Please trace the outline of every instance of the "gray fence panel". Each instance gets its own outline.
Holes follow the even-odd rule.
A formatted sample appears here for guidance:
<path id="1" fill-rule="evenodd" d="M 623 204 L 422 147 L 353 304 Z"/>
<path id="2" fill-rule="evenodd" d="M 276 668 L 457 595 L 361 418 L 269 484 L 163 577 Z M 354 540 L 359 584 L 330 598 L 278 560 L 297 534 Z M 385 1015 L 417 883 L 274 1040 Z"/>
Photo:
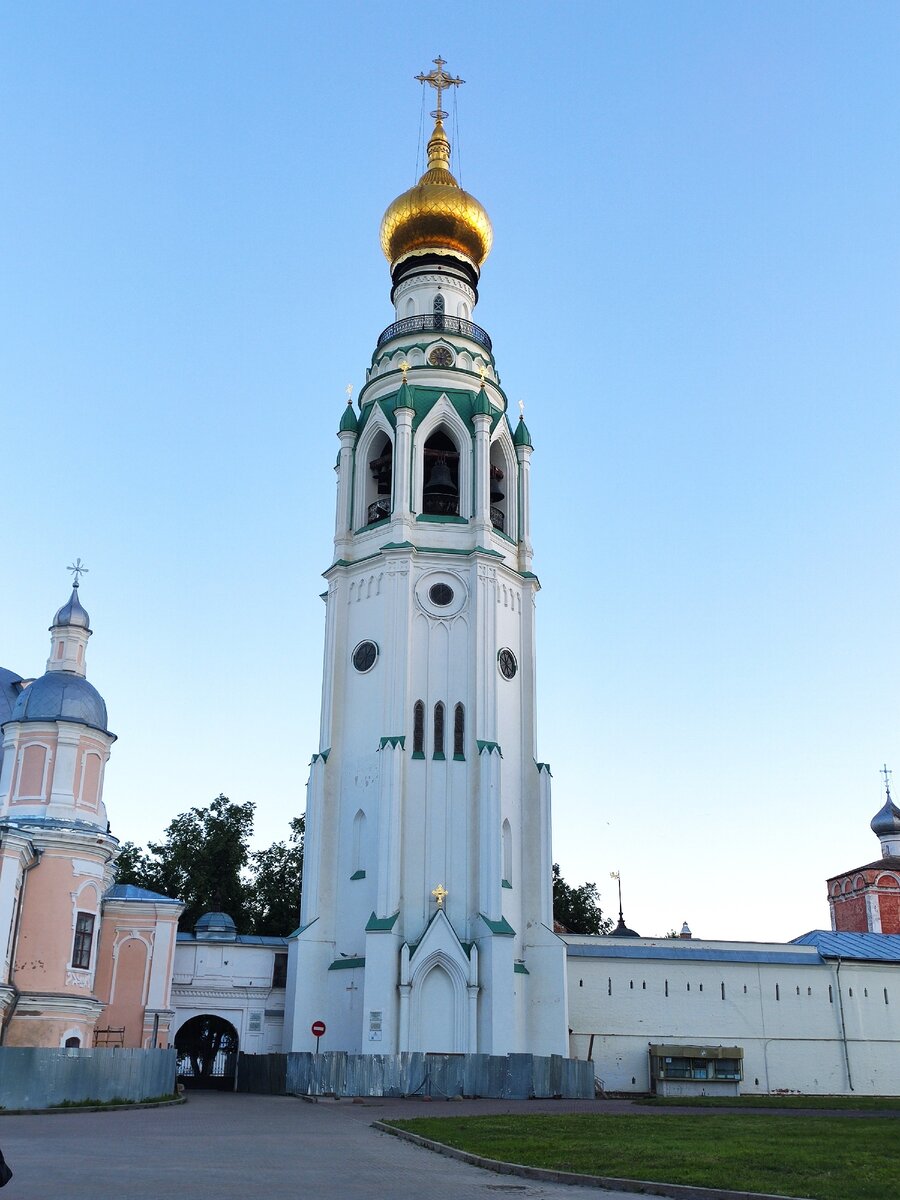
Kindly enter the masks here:
<path id="1" fill-rule="evenodd" d="M 39 1109 L 92 1100 L 103 1102 L 119 1099 L 135 1102 L 175 1093 L 175 1050 L 61 1048 L 1 1047 L 0 1052 L 0 1106 L 7 1109 L 26 1108 Z"/>
<path id="2" fill-rule="evenodd" d="M 256 1055 L 240 1053 L 238 1059 L 236 1090 L 245 1093 L 284 1095 L 286 1090 L 287 1055 L 275 1053 Z"/>

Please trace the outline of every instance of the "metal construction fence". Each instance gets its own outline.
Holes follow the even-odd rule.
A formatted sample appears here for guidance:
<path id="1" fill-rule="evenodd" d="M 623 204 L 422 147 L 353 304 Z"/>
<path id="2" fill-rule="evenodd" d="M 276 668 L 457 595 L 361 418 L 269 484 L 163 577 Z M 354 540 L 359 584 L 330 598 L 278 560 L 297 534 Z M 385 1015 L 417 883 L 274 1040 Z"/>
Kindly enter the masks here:
<path id="1" fill-rule="evenodd" d="M 330 1095 L 341 1097 L 400 1097 L 418 1095 L 440 1098 L 460 1096 L 511 1099 L 544 1098 L 593 1098 L 595 1093 L 594 1063 L 557 1056 L 542 1057 L 525 1053 L 500 1056 L 481 1054 L 432 1054 L 366 1055 L 338 1052 L 239 1055 L 237 1091 L 269 1094 Z"/>
<path id="2" fill-rule="evenodd" d="M 176 1058 L 174 1049 L 76 1048 L 46 1048 L 0 1047 L 0 1109 L 41 1109 L 95 1100 L 102 1103 L 117 1099 L 135 1102 L 174 1095 Z"/>

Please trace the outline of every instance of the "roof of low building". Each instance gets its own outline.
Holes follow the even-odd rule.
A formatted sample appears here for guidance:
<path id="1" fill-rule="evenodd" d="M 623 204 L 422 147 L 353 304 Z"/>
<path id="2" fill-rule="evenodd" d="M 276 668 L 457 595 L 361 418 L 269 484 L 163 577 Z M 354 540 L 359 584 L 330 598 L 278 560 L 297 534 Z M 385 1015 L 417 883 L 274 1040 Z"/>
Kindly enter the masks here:
<path id="1" fill-rule="evenodd" d="M 288 938 L 282 936 L 237 934 L 231 937 L 214 939 L 216 944 L 223 945 L 245 945 L 283 947 L 288 948 Z M 208 944 L 211 939 L 202 937 L 198 939 L 192 931 L 178 931 L 176 939 L 178 943 L 187 943 Z"/>
<path id="2" fill-rule="evenodd" d="M 814 946 L 810 947 L 779 943 L 749 943 L 673 938 L 618 938 L 600 935 L 592 937 L 584 936 L 573 942 L 564 935 L 567 956 L 571 958 L 585 958 L 729 962 L 740 963 L 775 963 L 791 965 L 810 965 L 821 961 Z"/>
<path id="3" fill-rule="evenodd" d="M 799 945 L 815 946 L 822 958 L 830 959 L 834 958 L 874 962 L 900 962 L 900 934 L 838 932 L 827 930 L 812 930 L 792 940 L 792 944 Z"/>
<path id="4" fill-rule="evenodd" d="M 176 905 L 183 905 L 180 900 L 131 884 L 115 884 L 107 890 L 104 896 L 104 900 L 116 900 L 161 903 Z"/>
<path id="5" fill-rule="evenodd" d="M 900 871 L 900 856 L 890 855 L 874 861 L 839 873 L 827 879 L 827 883 L 853 875 L 861 871 L 872 871 L 883 870 Z"/>

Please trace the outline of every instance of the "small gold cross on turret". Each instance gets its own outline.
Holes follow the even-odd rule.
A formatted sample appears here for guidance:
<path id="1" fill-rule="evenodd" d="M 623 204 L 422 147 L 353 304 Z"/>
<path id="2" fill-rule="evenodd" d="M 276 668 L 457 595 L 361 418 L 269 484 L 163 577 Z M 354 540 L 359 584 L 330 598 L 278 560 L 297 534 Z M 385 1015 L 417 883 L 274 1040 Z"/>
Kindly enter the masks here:
<path id="1" fill-rule="evenodd" d="M 442 108 L 442 93 L 450 87 L 460 87 L 465 81 L 458 77 L 454 77 L 443 71 L 446 61 L 439 56 L 434 59 L 435 69 L 428 73 L 421 73 L 413 78 L 424 84 L 430 84 L 437 92 L 437 107 L 430 115 L 440 121 L 448 115 Z"/>
<path id="2" fill-rule="evenodd" d="M 435 897 L 438 908 L 442 908 L 444 900 L 449 894 L 443 884 L 438 884 L 436 888 L 432 890 L 431 894 Z"/>

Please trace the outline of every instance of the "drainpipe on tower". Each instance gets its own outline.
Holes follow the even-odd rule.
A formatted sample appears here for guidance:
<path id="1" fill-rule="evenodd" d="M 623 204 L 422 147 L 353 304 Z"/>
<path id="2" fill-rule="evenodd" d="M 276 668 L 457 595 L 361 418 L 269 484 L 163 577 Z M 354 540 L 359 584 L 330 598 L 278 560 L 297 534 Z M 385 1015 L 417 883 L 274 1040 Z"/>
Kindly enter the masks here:
<path id="1" fill-rule="evenodd" d="M 839 1003 L 839 1009 L 842 1038 L 848 1084 L 851 1091 L 855 1090 L 852 1080 L 847 1039 L 840 975 L 842 960 L 838 956 L 836 972 L 836 979 Z"/>

